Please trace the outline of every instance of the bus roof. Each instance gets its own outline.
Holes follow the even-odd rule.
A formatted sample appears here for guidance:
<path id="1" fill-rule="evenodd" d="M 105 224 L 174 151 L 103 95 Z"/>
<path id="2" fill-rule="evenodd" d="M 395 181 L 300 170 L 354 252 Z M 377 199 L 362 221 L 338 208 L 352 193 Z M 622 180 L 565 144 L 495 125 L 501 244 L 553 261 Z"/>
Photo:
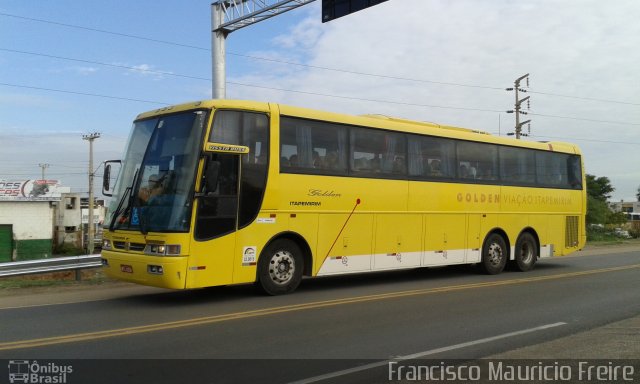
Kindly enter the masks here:
<path id="1" fill-rule="evenodd" d="M 137 116 L 136 120 L 144 119 L 149 117 L 200 108 L 208 109 L 215 108 L 227 108 L 240 109 L 261 112 L 270 112 L 272 108 L 276 108 L 281 115 L 353 125 L 444 137 L 473 141 L 478 141 L 490 143 L 575 154 L 580 154 L 581 152 L 577 145 L 564 142 L 539 142 L 519 140 L 493 135 L 483 131 L 445 125 L 429 122 L 424 122 L 376 114 L 360 115 L 348 115 L 280 104 L 241 100 L 218 99 L 214 100 L 203 100 L 165 107 L 143 113 Z"/>

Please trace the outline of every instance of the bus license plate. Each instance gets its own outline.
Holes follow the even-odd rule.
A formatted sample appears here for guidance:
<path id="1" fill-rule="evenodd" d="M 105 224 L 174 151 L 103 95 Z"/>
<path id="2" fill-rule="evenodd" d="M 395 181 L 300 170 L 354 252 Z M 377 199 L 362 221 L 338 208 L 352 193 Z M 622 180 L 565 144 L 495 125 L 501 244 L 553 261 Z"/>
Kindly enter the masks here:
<path id="1" fill-rule="evenodd" d="M 133 273 L 133 269 L 131 265 L 121 265 L 121 272 L 126 273 Z"/>

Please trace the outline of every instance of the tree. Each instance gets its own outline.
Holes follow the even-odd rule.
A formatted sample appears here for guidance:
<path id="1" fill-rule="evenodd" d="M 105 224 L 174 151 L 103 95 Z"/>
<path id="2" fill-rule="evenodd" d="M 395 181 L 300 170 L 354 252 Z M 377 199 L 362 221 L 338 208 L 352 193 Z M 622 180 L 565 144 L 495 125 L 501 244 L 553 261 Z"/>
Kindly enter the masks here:
<path id="1" fill-rule="evenodd" d="M 640 187 L 639 185 L 638 190 L 636 196 L 637 197 L 637 201 L 639 201 L 640 203 Z"/>
<path id="2" fill-rule="evenodd" d="M 615 188 L 611 184 L 611 180 L 607 177 L 595 177 L 597 176 L 586 174 L 587 184 L 587 194 L 597 200 L 605 202 L 611 197 L 611 193 L 615 191 Z"/>
<path id="3" fill-rule="evenodd" d="M 586 174 L 587 188 L 587 216 L 586 218 L 587 224 L 606 224 L 618 222 L 620 220 L 620 216 L 611 211 L 607 202 L 615 188 L 611 184 L 609 177 L 595 177 L 597 176 Z"/>
<path id="4" fill-rule="evenodd" d="M 596 199 L 589 195 L 587 197 L 587 205 L 586 224 L 602 224 L 606 223 L 607 213 L 609 209 L 606 202 Z"/>

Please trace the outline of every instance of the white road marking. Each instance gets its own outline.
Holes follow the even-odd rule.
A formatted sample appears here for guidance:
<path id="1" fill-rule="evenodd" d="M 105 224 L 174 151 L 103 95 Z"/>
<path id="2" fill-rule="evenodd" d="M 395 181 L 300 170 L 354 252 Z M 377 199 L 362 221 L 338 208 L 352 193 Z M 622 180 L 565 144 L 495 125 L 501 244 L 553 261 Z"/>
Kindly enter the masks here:
<path id="1" fill-rule="evenodd" d="M 289 383 L 290 384 L 306 384 L 313 383 L 347 375 L 363 371 L 388 365 L 391 362 L 396 362 L 416 359 L 427 356 L 486 343 L 498 340 L 544 330 L 568 324 L 564 322 L 558 322 L 532 328 L 521 330 L 481 339 L 439 348 L 408 355 L 396 357 L 396 358 L 368 364 L 309 378 Z"/>

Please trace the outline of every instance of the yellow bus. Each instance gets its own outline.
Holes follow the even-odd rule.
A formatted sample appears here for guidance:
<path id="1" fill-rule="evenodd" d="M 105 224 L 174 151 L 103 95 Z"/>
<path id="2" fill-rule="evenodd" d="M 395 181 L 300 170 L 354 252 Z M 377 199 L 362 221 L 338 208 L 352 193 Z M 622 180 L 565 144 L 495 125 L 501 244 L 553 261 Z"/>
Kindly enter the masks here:
<path id="1" fill-rule="evenodd" d="M 139 115 L 134 123 L 115 184 L 110 186 L 111 163 L 105 166 L 103 193 L 112 196 L 108 219 L 105 223 L 102 256 L 105 273 L 116 279 L 165 288 L 183 289 L 254 282 L 270 295 L 294 292 L 304 276 L 320 276 L 460 264 L 476 264 L 488 274 L 499 274 L 507 264 L 520 271 L 530 270 L 539 258 L 568 254 L 585 246 L 586 189 L 581 154 L 576 145 L 557 142 L 529 142 L 499 137 L 473 130 L 374 115 L 350 116 L 270 103 L 224 100 L 212 100 L 167 107 Z"/>

